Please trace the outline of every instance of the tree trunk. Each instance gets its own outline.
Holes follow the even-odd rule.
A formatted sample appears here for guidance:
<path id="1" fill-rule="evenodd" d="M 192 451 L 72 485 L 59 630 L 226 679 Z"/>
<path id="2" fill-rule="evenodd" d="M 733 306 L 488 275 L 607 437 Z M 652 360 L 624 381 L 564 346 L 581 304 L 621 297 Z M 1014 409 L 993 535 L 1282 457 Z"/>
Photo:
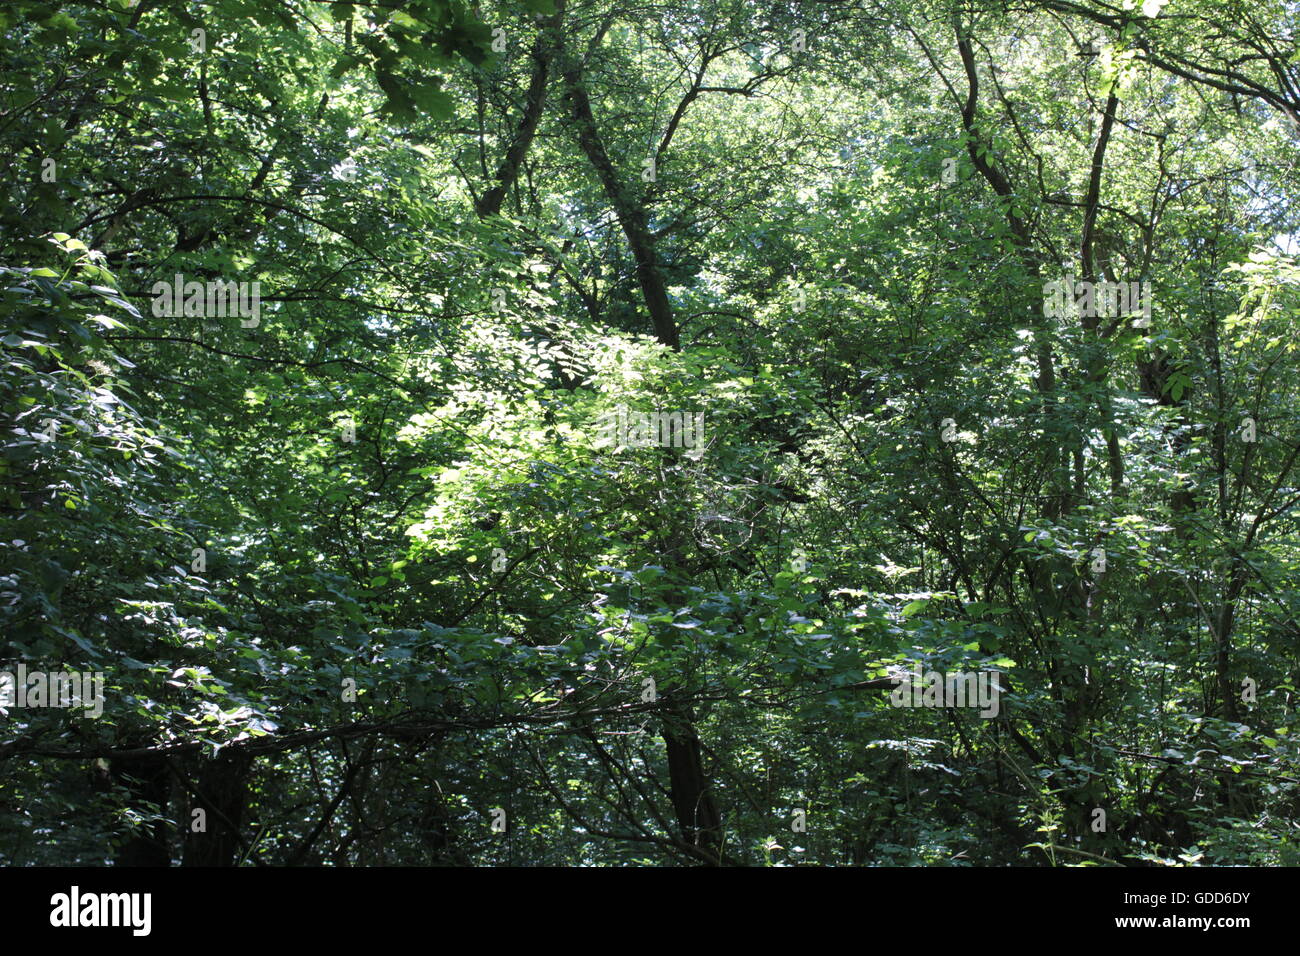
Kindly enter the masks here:
<path id="1" fill-rule="evenodd" d="M 227 867 L 235 864 L 242 841 L 239 831 L 247 798 L 247 779 L 253 763 L 252 756 L 228 748 L 219 753 L 215 759 L 205 760 L 198 774 L 196 785 L 197 794 L 192 794 L 184 822 L 185 834 L 183 866 Z M 204 830 L 196 832 L 194 810 L 203 809 Z"/>
<path id="2" fill-rule="evenodd" d="M 675 351 L 680 348 L 678 330 L 644 207 L 633 197 L 631 187 L 622 181 L 607 153 L 597 128 L 582 74 L 582 66 L 576 58 L 572 58 L 564 71 L 566 91 L 580 146 L 594 169 L 624 233 L 636 264 L 636 273 L 657 340 Z"/>
<path id="3" fill-rule="evenodd" d="M 165 816 L 170 794 L 170 777 L 165 759 L 158 756 L 140 756 L 128 758 L 114 758 L 109 762 L 108 779 L 114 787 L 124 787 L 127 791 L 129 809 L 143 816 L 159 818 L 141 826 L 119 847 L 114 860 L 115 866 L 148 867 L 166 867 L 171 865 L 168 826 Z"/>
<path id="4" fill-rule="evenodd" d="M 664 711 L 663 736 L 666 748 L 670 780 L 670 791 L 674 812 L 683 840 L 705 851 L 712 860 L 720 861 L 722 838 L 721 817 L 703 770 L 700 742 L 687 708 L 673 705 Z"/>
<path id="5" fill-rule="evenodd" d="M 479 198 L 474 205 L 480 219 L 499 214 L 502 203 L 517 179 L 520 167 L 530 148 L 543 112 L 549 77 L 558 39 L 558 32 L 563 16 L 564 0 L 557 0 L 555 13 L 544 23 L 532 50 L 534 66 L 517 132 L 496 172 L 495 181 Z"/>

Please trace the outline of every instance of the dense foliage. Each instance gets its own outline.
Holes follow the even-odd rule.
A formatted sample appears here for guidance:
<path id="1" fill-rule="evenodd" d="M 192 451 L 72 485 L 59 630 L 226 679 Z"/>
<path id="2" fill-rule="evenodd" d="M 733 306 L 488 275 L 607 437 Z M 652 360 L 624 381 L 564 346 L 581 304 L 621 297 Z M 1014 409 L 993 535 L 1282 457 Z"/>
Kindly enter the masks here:
<path id="1" fill-rule="evenodd" d="M 1296 196 L 1300 194 L 1300 9 L 1285 0 L 694 0 L 688 4 L 624 0 L 211 0 L 12 0 L 0 7 L 0 437 L 0 672 L 102 674 L 102 712 L 0 698 L 0 862 L 8 864 L 627 864 L 1162 865 L 1299 863 L 1300 361 Z M 905 673 L 969 673 L 992 680 L 997 706 L 898 706 Z M 681 413 L 686 441 L 637 440 L 638 412 Z"/>

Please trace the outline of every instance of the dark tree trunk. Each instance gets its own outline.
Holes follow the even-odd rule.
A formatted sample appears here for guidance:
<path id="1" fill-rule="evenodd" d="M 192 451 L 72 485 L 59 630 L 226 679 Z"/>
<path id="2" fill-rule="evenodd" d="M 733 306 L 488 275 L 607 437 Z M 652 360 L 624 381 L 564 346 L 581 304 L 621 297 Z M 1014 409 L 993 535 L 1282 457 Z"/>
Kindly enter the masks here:
<path id="1" fill-rule="evenodd" d="M 214 759 L 204 761 L 195 782 L 196 794 L 191 794 L 184 823 L 185 831 L 183 866 L 228 867 L 236 863 L 242 842 L 239 830 L 247 801 L 247 782 L 254 758 L 236 749 L 225 749 Z M 205 829 L 195 832 L 195 809 L 203 809 Z"/>
<path id="2" fill-rule="evenodd" d="M 530 148 L 543 113 L 548 83 L 557 42 L 557 33 L 563 17 L 564 0 L 557 0 L 555 13 L 547 20 L 538 36 L 531 54 L 534 61 L 534 65 L 524 107 L 515 136 L 497 170 L 494 183 L 480 196 L 475 205 L 477 215 L 482 219 L 498 214 L 502 203 L 517 179 L 521 165 Z"/>
<path id="3" fill-rule="evenodd" d="M 118 850 L 114 862 L 115 866 L 152 867 L 166 867 L 171 865 L 168 826 L 165 817 L 170 795 L 171 779 L 165 759 L 159 756 L 139 756 L 128 758 L 114 758 L 110 761 L 108 774 L 112 785 L 126 788 L 130 808 L 144 816 L 156 816 L 160 818 L 137 829 Z"/>
<path id="4" fill-rule="evenodd" d="M 686 842 L 703 850 L 711 860 L 720 861 L 722 838 L 721 818 L 702 765 L 700 742 L 688 711 L 681 707 L 670 707 L 664 712 L 663 737 L 665 743 L 669 770 L 671 800 L 682 837 Z"/>
<path id="5" fill-rule="evenodd" d="M 680 348 L 678 330 L 644 207 L 632 196 L 630 186 L 622 181 L 607 153 L 599 133 L 584 82 L 580 63 L 574 58 L 564 71 L 566 91 L 580 146 L 594 169 L 624 233 L 636 264 L 636 273 L 658 342 L 676 350 Z"/>

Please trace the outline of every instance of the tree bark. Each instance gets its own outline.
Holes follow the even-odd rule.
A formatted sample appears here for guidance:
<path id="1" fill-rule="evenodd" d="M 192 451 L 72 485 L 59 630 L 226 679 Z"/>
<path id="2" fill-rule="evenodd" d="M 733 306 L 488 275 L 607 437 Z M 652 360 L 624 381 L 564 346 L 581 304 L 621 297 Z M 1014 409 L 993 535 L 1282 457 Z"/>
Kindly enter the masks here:
<path id="1" fill-rule="evenodd" d="M 185 840 L 182 866 L 226 867 L 235 865 L 242 842 L 240 828 L 247 799 L 247 779 L 253 763 L 253 757 L 236 749 L 226 748 L 215 759 L 205 760 L 200 770 L 184 824 Z M 204 810 L 205 830 L 195 833 L 193 812 L 196 808 Z"/>
<path id="2" fill-rule="evenodd" d="M 164 817 L 170 794 L 170 777 L 165 759 L 158 756 L 148 755 L 128 758 L 120 757 L 109 760 L 108 778 L 111 785 L 125 787 L 130 808 L 141 815 L 160 817 L 152 822 L 141 826 L 119 847 L 114 860 L 114 866 L 135 867 L 166 867 L 171 865 L 168 826 Z"/>
<path id="3" fill-rule="evenodd" d="M 584 82 L 581 62 L 575 57 L 570 57 L 563 74 L 570 111 L 580 145 L 596 173 L 624 233 L 636 265 L 636 273 L 657 340 L 672 349 L 680 349 L 679 333 L 644 206 L 633 197 L 630 185 L 623 182 L 609 157 L 599 133 Z"/>
<path id="4" fill-rule="evenodd" d="M 522 115 L 515 135 L 496 171 L 495 181 L 475 202 L 476 213 L 481 219 L 499 214 L 502 203 L 517 179 L 521 165 L 530 148 L 543 113 L 549 80 L 564 9 L 564 0 L 557 0 L 555 13 L 545 21 L 532 49 L 534 65 Z"/>
<path id="5" fill-rule="evenodd" d="M 722 820 L 702 765 L 700 742 L 687 709 L 679 705 L 666 708 L 663 723 L 663 739 L 665 743 L 669 770 L 671 799 L 682 838 L 706 852 L 711 858 L 720 859 L 722 840 Z"/>

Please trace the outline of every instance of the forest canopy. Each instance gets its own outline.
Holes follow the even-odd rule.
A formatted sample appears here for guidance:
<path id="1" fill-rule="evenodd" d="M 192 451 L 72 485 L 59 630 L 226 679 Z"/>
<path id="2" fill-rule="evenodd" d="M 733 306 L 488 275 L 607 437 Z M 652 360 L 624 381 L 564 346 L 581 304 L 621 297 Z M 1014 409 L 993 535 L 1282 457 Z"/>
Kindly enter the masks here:
<path id="1" fill-rule="evenodd" d="M 8 1 L 0 14 L 0 865 L 717 865 L 1152 866 L 1300 864 L 1300 667 L 1299 190 L 1300 7 L 1288 0 L 389 0 Z"/>

